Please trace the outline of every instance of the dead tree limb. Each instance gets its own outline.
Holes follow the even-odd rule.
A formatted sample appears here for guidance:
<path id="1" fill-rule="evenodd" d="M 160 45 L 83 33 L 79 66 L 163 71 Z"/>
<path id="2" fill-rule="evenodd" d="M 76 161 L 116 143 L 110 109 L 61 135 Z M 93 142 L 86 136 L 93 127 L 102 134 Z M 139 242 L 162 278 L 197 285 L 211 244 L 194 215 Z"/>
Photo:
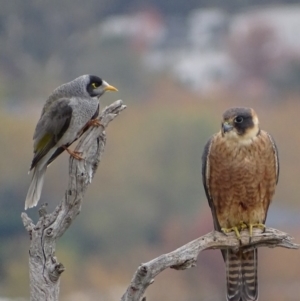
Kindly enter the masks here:
<path id="1" fill-rule="evenodd" d="M 76 151 L 82 154 L 83 159 L 79 161 L 70 156 L 69 167 L 69 179 L 68 188 L 63 199 L 53 212 L 48 214 L 46 211 L 46 205 L 42 206 L 39 212 L 40 217 L 35 225 L 25 212 L 21 216 L 23 223 L 30 236 L 31 241 L 29 253 L 30 294 L 30 301 L 57 301 L 59 297 L 60 274 L 65 270 L 63 264 L 59 262 L 55 255 L 56 240 L 63 235 L 80 212 L 83 199 L 85 192 L 93 177 L 99 164 L 106 142 L 106 136 L 105 129 L 111 121 L 121 113 L 126 107 L 120 99 L 103 110 L 100 116 L 100 121 L 102 126 L 89 128 L 84 134 L 76 147 Z"/>
<path id="2" fill-rule="evenodd" d="M 256 228 L 250 243 L 249 240 L 249 234 L 247 230 L 244 230 L 241 234 L 241 242 L 231 233 L 228 235 L 215 231 L 209 233 L 199 238 L 192 241 L 168 254 L 164 254 L 146 263 L 140 265 L 134 275 L 124 295 L 122 296 L 121 301 L 140 301 L 149 285 L 153 283 L 156 276 L 164 270 L 168 268 L 173 268 L 178 270 L 182 270 L 196 266 L 197 258 L 200 252 L 209 249 L 224 249 L 229 248 L 234 250 L 242 247 L 247 253 L 247 250 L 260 247 L 281 247 L 291 249 L 298 249 L 300 245 L 292 242 L 293 238 L 286 233 L 280 231 L 272 228 L 266 228 L 264 233 L 257 229 Z"/>

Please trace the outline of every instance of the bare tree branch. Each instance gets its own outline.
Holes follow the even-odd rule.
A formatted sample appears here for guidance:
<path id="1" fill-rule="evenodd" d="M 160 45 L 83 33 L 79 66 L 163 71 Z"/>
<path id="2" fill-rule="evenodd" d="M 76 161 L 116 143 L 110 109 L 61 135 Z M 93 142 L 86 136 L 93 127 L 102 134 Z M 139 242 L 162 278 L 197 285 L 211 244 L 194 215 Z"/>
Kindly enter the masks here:
<path id="1" fill-rule="evenodd" d="M 266 228 L 263 234 L 260 229 L 255 229 L 250 243 L 249 238 L 249 234 L 247 230 L 244 230 L 241 234 L 241 241 L 239 241 L 233 233 L 229 233 L 228 235 L 215 231 L 209 233 L 199 238 L 192 241 L 168 254 L 164 254 L 146 263 L 140 265 L 134 275 L 124 295 L 122 296 L 121 301 L 140 301 L 149 285 L 153 283 L 156 276 L 164 270 L 168 268 L 173 268 L 178 270 L 182 270 L 196 266 L 197 258 L 201 251 L 209 249 L 224 249 L 229 248 L 234 250 L 242 247 L 246 252 L 250 249 L 261 247 L 281 247 L 291 249 L 298 249 L 300 245 L 292 242 L 293 238 L 287 234 L 278 230 L 271 228 Z"/>
<path id="2" fill-rule="evenodd" d="M 69 181 L 68 188 L 61 202 L 52 213 L 47 214 L 46 209 L 46 205 L 43 205 L 39 211 L 40 218 L 35 225 L 26 213 L 22 212 L 21 216 L 24 226 L 30 235 L 31 241 L 29 253 L 30 289 L 31 301 L 57 301 L 59 294 L 60 275 L 64 270 L 64 266 L 56 259 L 55 252 L 56 240 L 64 234 L 81 210 L 82 201 L 86 190 L 88 186 L 91 182 L 99 164 L 106 142 L 106 136 L 105 129 L 111 121 L 119 115 L 126 107 L 120 99 L 103 110 L 99 118 L 102 126 L 96 127 L 91 127 L 84 133 L 75 150 L 81 154 L 84 159 L 79 161 L 70 156 L 69 173 Z"/>

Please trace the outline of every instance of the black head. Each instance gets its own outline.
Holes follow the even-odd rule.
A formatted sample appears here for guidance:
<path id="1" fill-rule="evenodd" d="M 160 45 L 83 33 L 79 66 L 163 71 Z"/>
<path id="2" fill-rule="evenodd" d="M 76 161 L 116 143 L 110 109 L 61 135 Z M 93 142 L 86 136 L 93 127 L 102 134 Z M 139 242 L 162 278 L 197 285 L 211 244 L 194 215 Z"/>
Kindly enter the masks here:
<path id="1" fill-rule="evenodd" d="M 98 93 L 96 92 L 98 88 L 102 85 L 103 81 L 100 77 L 92 75 L 90 75 L 89 78 L 89 83 L 87 85 L 87 91 L 91 97 L 94 97 L 98 95 Z"/>
<path id="2" fill-rule="evenodd" d="M 116 88 L 110 85 L 99 77 L 94 75 L 89 75 L 89 80 L 86 89 L 89 94 L 91 97 L 95 97 L 97 96 L 99 97 L 107 91 L 118 91 Z"/>

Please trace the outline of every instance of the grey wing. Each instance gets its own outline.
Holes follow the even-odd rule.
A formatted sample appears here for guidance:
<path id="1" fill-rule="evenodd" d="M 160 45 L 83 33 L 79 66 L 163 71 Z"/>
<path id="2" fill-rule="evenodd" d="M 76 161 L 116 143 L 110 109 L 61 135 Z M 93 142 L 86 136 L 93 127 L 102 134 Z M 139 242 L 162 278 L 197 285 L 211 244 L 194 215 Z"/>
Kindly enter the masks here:
<path id="1" fill-rule="evenodd" d="M 212 212 L 214 227 L 216 230 L 220 231 L 221 229 L 220 225 L 219 225 L 216 213 L 215 207 L 213 203 L 213 199 L 212 199 L 209 185 L 210 171 L 210 162 L 209 158 L 211 147 L 212 144 L 214 140 L 214 136 L 209 139 L 210 140 L 206 143 L 202 156 L 202 179 L 204 188 L 208 202 Z"/>
<path id="2" fill-rule="evenodd" d="M 280 167 L 279 162 L 278 149 L 274 139 L 268 132 L 267 134 L 268 136 L 272 145 L 274 153 L 275 158 L 275 162 L 276 178 L 276 184 L 278 183 Z"/>
<path id="3" fill-rule="evenodd" d="M 58 148 L 48 161 L 47 164 L 48 165 L 49 165 L 66 149 L 63 147 L 59 147 L 61 148 Z M 81 132 L 80 132 L 78 137 L 73 141 L 64 146 L 67 147 L 68 147 L 83 135 L 83 134 L 88 128 L 88 126 L 85 126 Z M 98 117 L 100 108 L 100 106 L 99 104 L 95 113 L 91 119 L 96 119 Z"/>
<path id="4" fill-rule="evenodd" d="M 68 128 L 72 117 L 72 108 L 70 105 L 70 99 L 66 98 L 62 98 L 54 102 L 48 109 L 41 117 L 36 127 L 34 135 L 34 151 L 35 155 L 32 162 L 31 169 L 36 165 L 45 154 L 59 141 Z"/>

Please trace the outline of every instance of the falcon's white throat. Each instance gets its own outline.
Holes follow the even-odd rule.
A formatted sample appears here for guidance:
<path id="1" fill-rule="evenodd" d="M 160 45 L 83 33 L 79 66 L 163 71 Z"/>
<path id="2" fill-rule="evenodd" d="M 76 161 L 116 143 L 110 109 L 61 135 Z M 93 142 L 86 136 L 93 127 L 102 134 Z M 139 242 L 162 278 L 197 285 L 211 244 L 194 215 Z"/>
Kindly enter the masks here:
<path id="1" fill-rule="evenodd" d="M 232 130 L 224 134 L 224 136 L 229 143 L 233 143 L 243 145 L 248 145 L 252 143 L 257 137 L 257 135 L 259 132 L 259 122 L 257 116 L 253 116 L 253 122 L 254 126 L 246 131 L 243 135 L 239 135 L 235 129 Z"/>

